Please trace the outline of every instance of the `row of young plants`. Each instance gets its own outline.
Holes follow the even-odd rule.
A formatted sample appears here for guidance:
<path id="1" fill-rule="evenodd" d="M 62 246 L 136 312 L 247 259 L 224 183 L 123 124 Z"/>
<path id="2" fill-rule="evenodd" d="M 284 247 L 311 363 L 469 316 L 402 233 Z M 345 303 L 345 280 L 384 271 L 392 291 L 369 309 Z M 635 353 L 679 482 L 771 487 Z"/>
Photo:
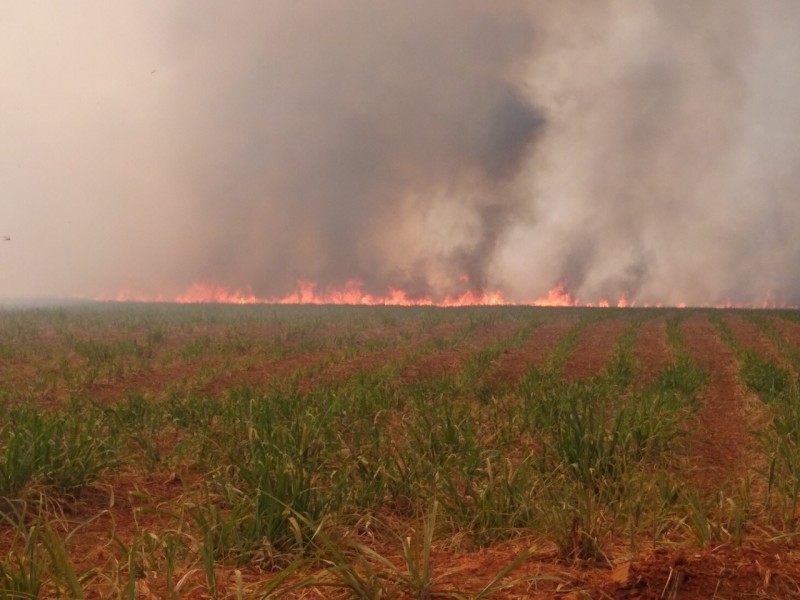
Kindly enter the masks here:
<path id="1" fill-rule="evenodd" d="M 302 311 L 298 307 L 198 306 L 98 305 L 96 314 L 84 306 L 46 311 L 42 309 L 21 309 L 0 313 L 0 329 L 11 333 L 0 341 L 8 356 L 0 365 L 0 400 L 7 402 L 23 401 L 35 404 L 45 397 L 51 403 L 71 398 L 92 397 L 97 389 L 134 385 L 150 377 L 170 377 L 171 372 L 186 372 L 195 383 L 226 375 L 242 374 L 266 364 L 289 358 L 321 356 L 328 363 L 345 361 L 365 353 L 405 345 L 445 324 L 451 323 L 464 334 L 490 325 L 492 321 L 524 318 L 511 312 L 502 315 L 497 311 L 445 311 L 433 308 L 381 307 L 307 307 Z"/>
<path id="2" fill-rule="evenodd" d="M 657 541 L 682 526 L 680 515 L 689 490 L 685 488 L 672 449 L 685 432 L 687 422 L 695 408 L 699 392 L 705 381 L 705 375 L 683 349 L 678 332 L 678 318 L 675 314 L 669 324 L 672 360 L 656 378 L 644 386 L 637 386 L 637 367 L 633 352 L 637 321 L 633 322 L 618 342 L 614 356 L 603 372 L 586 380 L 566 383 L 559 377 L 565 351 L 557 351 L 552 362 L 541 369 L 533 369 L 523 383 L 525 403 L 520 411 L 526 423 L 525 432 L 532 439 L 539 438 L 538 469 L 548 477 L 546 502 L 551 522 L 547 528 L 565 557 L 594 558 L 601 557 L 605 541 L 627 533 L 633 551 L 643 532 L 649 532 L 652 540 Z"/>
<path id="3" fill-rule="evenodd" d="M 76 401 L 57 412 L 44 412 L 26 404 L 25 398 L 13 397 L 11 404 L 21 405 L 5 412 L 0 440 L 5 506 L 4 518 L 36 497 L 47 505 L 50 501 L 76 496 L 104 470 L 140 461 L 149 468 L 189 464 L 192 456 L 206 457 L 210 448 L 219 447 L 219 438 L 202 426 L 211 420 L 227 417 L 223 424 L 236 423 L 233 427 L 223 427 L 223 431 L 239 431 L 243 423 L 249 431 L 257 430 L 265 413 L 261 411 L 243 418 L 240 404 L 232 393 L 226 414 L 225 401 L 195 395 L 173 396 L 162 402 L 132 391 L 124 401 L 110 407 L 101 407 Z M 275 461 L 282 470 L 286 465 L 280 460 L 286 454 L 272 455 L 267 451 L 277 448 L 273 440 L 266 445 L 256 437 L 249 448 L 251 457 L 246 465 L 232 455 L 229 468 L 237 471 L 238 477 L 246 476 L 250 467 L 250 484 L 254 486 L 256 499 L 260 504 L 273 497 L 265 486 L 268 482 L 257 478 L 253 466 L 264 467 L 267 461 Z M 166 452 L 160 440 L 176 429 L 191 432 Z M 288 397 L 297 395 L 296 389 L 279 391 L 270 392 L 272 401 L 263 406 L 283 406 Z M 252 527 L 263 540 L 270 527 L 260 523 L 261 516 L 270 512 L 263 507 L 255 512 L 258 522 Z M 469 330 L 484 326 L 492 321 L 483 317 L 470 320 Z M 215 559 L 220 545 L 209 537 L 203 548 L 209 548 Z M 262 393 L 245 393 L 248 405 L 257 402 Z M 205 514 L 200 510 L 192 517 L 203 527 Z M 280 532 L 266 536 L 276 538 L 276 546 L 281 547 Z M 208 460 L 190 466 L 201 468 L 214 461 Z M 276 485 L 290 481 L 283 472 Z M 24 562 L 16 564 L 21 572 L 26 571 Z M 311 497 L 313 490 L 306 489 L 301 494 Z M 212 498 L 203 488 L 206 499 Z"/>
<path id="4" fill-rule="evenodd" d="M 45 397 L 50 403 L 94 395 L 95 389 L 121 387 L 151 377 L 169 377 L 169 369 L 183 372 L 211 379 L 222 373 L 237 373 L 270 361 L 316 352 L 332 360 L 344 360 L 350 353 L 367 351 L 377 344 L 396 344 L 413 335 L 423 324 L 445 319 L 447 315 L 434 313 L 414 318 L 412 313 L 397 311 L 355 313 L 351 310 L 316 307 L 303 312 L 294 307 L 276 307 L 255 311 L 252 307 L 162 306 L 127 306 L 114 304 L 53 309 L 19 309 L 0 312 L 0 335 L 0 350 L 6 357 L 0 364 L 0 401 L 6 403 L 23 402 L 38 404 Z M 376 336 L 360 343 L 351 343 L 370 330 L 392 326 L 399 335 Z"/>
<path id="5" fill-rule="evenodd" d="M 383 597 L 400 591 L 422 597 L 435 591 L 481 597 L 498 590 L 506 569 L 476 590 L 459 590 L 432 568 L 431 549 L 435 543 L 466 548 L 524 535 L 555 543 L 566 560 L 602 557 L 607 539 L 627 532 L 634 547 L 644 530 L 657 540 L 689 525 L 678 515 L 689 500 L 676 471 L 671 451 L 690 416 L 704 377 L 681 347 L 675 315 L 668 321 L 673 361 L 652 383 L 638 387 L 634 343 L 637 319 L 625 330 L 605 371 L 585 381 L 566 383 L 561 376 L 564 360 L 597 313 L 585 313 L 543 365 L 532 367 L 518 386 L 507 386 L 497 394 L 479 384 L 495 359 L 536 332 L 537 320 L 524 321 L 519 333 L 473 353 L 456 374 L 409 382 L 403 378 L 403 365 L 419 356 L 419 350 L 392 364 L 302 392 L 297 381 L 285 381 L 266 389 L 238 387 L 219 397 L 188 393 L 159 398 L 133 392 L 122 402 L 104 407 L 74 403 L 53 414 L 56 421 L 81 423 L 89 435 L 35 426 L 61 450 L 83 441 L 68 453 L 94 457 L 92 465 L 78 470 L 86 476 L 61 483 L 50 478 L 62 458 L 36 462 L 8 493 L 12 501 L 3 513 L 6 522 L 17 522 L 21 507 L 36 504 L 32 489 L 51 498 L 77 495 L 106 471 L 154 470 L 181 472 L 188 483 L 179 501 L 165 508 L 175 526 L 156 532 L 146 530 L 115 536 L 117 557 L 112 568 L 69 576 L 69 564 L 46 553 L 37 558 L 26 549 L 28 540 L 44 531 L 53 514 L 46 511 L 39 527 L 20 526 L 3 565 L 1 581 L 10 590 L 40 560 L 36 574 L 52 588 L 78 579 L 83 590 L 102 589 L 132 599 L 147 584 L 176 598 L 203 584 L 213 596 L 257 597 L 305 586 L 332 586 L 358 597 Z M 251 585 L 240 574 L 257 566 L 279 572 L 268 584 Z M 238 575 L 233 584 L 217 580 L 217 571 L 227 564 Z M 54 454 L 29 443 L 30 456 Z M 2 443 L 6 463 L 11 438 L 8 434 Z M 23 417 L 11 431 L 24 431 Z M 382 540 L 377 549 L 369 536 Z"/>
<path id="6" fill-rule="evenodd" d="M 735 337 L 725 320 L 718 316 L 716 322 L 721 335 L 735 352 L 740 362 L 739 377 L 751 392 L 755 393 L 767 407 L 770 418 L 769 427 L 759 431 L 760 443 L 768 465 L 764 474 L 767 484 L 766 513 L 782 531 L 794 532 L 798 523 L 800 503 L 800 378 L 800 348 L 789 343 L 776 326 L 775 316 L 748 312 L 743 315 L 761 331 L 777 351 L 777 356 L 768 357 L 742 345 Z"/>

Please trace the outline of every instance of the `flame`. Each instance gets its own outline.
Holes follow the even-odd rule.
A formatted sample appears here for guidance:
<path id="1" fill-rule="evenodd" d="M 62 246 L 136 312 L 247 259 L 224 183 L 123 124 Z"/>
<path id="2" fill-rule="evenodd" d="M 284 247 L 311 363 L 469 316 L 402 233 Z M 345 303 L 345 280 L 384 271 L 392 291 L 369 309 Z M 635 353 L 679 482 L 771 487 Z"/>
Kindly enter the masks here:
<path id="1" fill-rule="evenodd" d="M 196 303 L 248 304 L 254 304 L 262 302 L 262 300 L 249 292 L 245 293 L 238 291 L 232 291 L 217 285 L 206 283 L 196 282 L 191 287 L 181 294 L 174 298 L 174 302 L 183 304 Z"/>
<path id="2" fill-rule="evenodd" d="M 307 281 L 298 281 L 297 290 L 285 296 L 269 297 L 258 297 L 249 291 L 231 290 L 209 283 L 195 283 L 187 290 L 175 298 L 174 302 L 181 303 L 282 304 L 382 305 L 401 306 L 439 306 L 502 305 L 508 304 L 504 299 L 501 292 L 480 292 L 468 291 L 458 296 L 447 297 L 437 301 L 427 298 L 411 298 L 402 290 L 390 288 L 386 295 L 373 295 L 363 291 L 363 283 L 358 280 L 350 280 L 344 286 L 319 289 L 315 282 Z"/>
<path id="3" fill-rule="evenodd" d="M 284 296 L 261 297 L 248 290 L 233 290 L 208 282 L 196 282 L 178 296 L 148 295 L 126 289 L 111 297 L 100 297 L 95 299 L 101 301 L 132 302 L 163 302 L 189 304 L 209 303 L 230 304 L 290 304 L 392 306 L 426 306 L 449 307 L 472 306 L 526 306 L 549 307 L 615 307 L 622 308 L 640 306 L 647 308 L 662 308 L 662 304 L 648 305 L 637 305 L 624 294 L 616 301 L 602 299 L 595 303 L 581 301 L 570 292 L 566 281 L 561 281 L 545 294 L 535 299 L 523 301 L 507 301 L 501 291 L 467 291 L 459 295 L 436 299 L 421 297 L 409 297 L 405 291 L 390 287 L 384 295 L 371 294 L 364 291 L 364 283 L 353 278 L 341 286 L 322 288 L 315 282 L 304 280 L 298 281 L 296 290 Z M 773 309 L 777 308 L 794 309 L 799 307 L 776 301 L 775 295 L 770 291 L 761 303 L 749 304 L 734 303 L 729 301 L 706 306 L 723 309 L 728 308 L 748 309 L 755 308 Z M 678 308 L 687 308 L 687 303 L 678 303 L 671 306 Z M 461 276 L 461 281 L 468 284 L 468 276 Z"/>
<path id="4" fill-rule="evenodd" d="M 607 307 L 611 306 L 626 307 L 631 305 L 624 294 L 617 302 L 602 300 L 595 304 L 580 301 L 571 294 L 565 281 L 560 282 L 544 295 L 536 299 L 520 302 L 507 301 L 501 291 L 467 291 L 462 294 L 438 299 L 410 297 L 402 290 L 390 287 L 385 295 L 376 295 L 365 292 L 361 281 L 353 279 L 341 286 L 322 289 L 315 282 L 302 280 L 298 282 L 296 291 L 284 296 L 260 297 L 248 290 L 233 290 L 208 282 L 196 282 L 181 294 L 171 298 L 162 295 L 148 296 L 125 290 L 113 297 L 99 299 L 121 302 L 171 302 L 187 304 L 199 303 L 246 304 L 293 304 L 391 306 L 436 306 L 440 307 L 521 305 L 547 307 Z"/>

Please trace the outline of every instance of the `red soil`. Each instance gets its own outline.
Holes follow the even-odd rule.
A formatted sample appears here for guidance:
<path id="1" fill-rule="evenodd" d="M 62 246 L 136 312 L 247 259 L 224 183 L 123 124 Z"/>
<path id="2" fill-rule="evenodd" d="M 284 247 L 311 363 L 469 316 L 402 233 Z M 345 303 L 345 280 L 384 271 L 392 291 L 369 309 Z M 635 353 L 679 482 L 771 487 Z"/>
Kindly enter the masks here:
<path id="1" fill-rule="evenodd" d="M 315 385 L 320 385 L 337 381 L 342 381 L 360 372 L 373 370 L 394 362 L 399 361 L 432 340 L 437 339 L 450 339 L 458 329 L 449 323 L 437 326 L 430 330 L 416 336 L 410 341 L 397 346 L 367 353 L 348 360 L 336 363 L 327 368 L 317 376 L 304 382 L 302 389 L 310 389 Z"/>
<path id="2" fill-rule="evenodd" d="M 722 318 L 738 343 L 744 348 L 752 351 L 762 358 L 769 359 L 780 359 L 779 353 L 767 337 L 752 323 L 746 320 L 740 314 L 727 314 Z"/>
<path id="3" fill-rule="evenodd" d="M 753 451 L 753 438 L 750 432 L 751 425 L 747 412 L 748 408 L 743 389 L 737 377 L 737 364 L 732 350 L 722 342 L 708 318 L 702 315 L 692 315 L 683 323 L 682 332 L 685 344 L 694 358 L 709 374 L 710 380 L 702 395 L 702 402 L 686 441 L 685 451 L 693 470 L 688 479 L 702 492 L 712 493 L 748 476 L 752 465 L 749 458 Z"/>
<path id="4" fill-rule="evenodd" d="M 575 326 L 575 321 L 566 320 L 546 324 L 535 329 L 528 340 L 519 347 L 506 350 L 496 361 L 492 372 L 488 375 L 487 380 L 490 387 L 498 387 L 519 382 L 528 369 L 532 366 L 541 366 L 548 356 L 571 327 Z"/>
<path id="5" fill-rule="evenodd" d="M 790 345 L 796 347 L 800 347 L 800 323 L 795 321 L 774 317 L 769 320 L 776 327 L 785 341 Z"/>
<path id="6" fill-rule="evenodd" d="M 420 360 L 408 366 L 403 373 L 403 379 L 407 381 L 423 378 L 452 375 L 457 372 L 471 354 L 514 334 L 521 326 L 517 323 L 502 322 L 493 324 L 484 329 L 474 332 L 460 345 L 431 353 Z"/>
<path id="7" fill-rule="evenodd" d="M 591 323 L 586 329 L 564 365 L 563 376 L 564 381 L 574 381 L 595 375 L 601 372 L 612 356 L 617 338 L 630 323 L 629 317 L 600 321 Z"/>
<path id="8" fill-rule="evenodd" d="M 671 361 L 671 355 L 667 341 L 666 322 L 664 318 L 649 319 L 639 326 L 637 332 L 635 351 L 635 357 L 641 369 L 637 383 L 638 387 L 644 387 L 651 383 L 655 378 Z"/>
<path id="9" fill-rule="evenodd" d="M 289 377 L 293 374 L 317 367 L 330 359 L 331 355 L 330 351 L 320 350 L 265 362 L 248 368 L 244 371 L 236 370 L 216 376 L 213 381 L 208 384 L 203 388 L 203 392 L 210 395 L 217 395 L 234 386 L 245 385 L 256 387 L 264 387 L 278 379 Z"/>

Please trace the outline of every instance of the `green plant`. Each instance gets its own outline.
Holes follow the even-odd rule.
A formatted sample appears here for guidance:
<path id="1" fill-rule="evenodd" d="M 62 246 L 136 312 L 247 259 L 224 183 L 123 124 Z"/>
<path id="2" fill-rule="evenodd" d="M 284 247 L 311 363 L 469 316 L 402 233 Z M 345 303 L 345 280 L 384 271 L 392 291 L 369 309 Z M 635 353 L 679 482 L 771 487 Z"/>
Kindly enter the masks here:
<path id="1" fill-rule="evenodd" d="M 46 590 L 57 597 L 67 597 L 79 600 L 84 598 L 84 586 L 94 575 L 93 570 L 81 575 L 76 571 L 69 558 L 66 546 L 72 536 L 99 517 L 100 513 L 76 525 L 64 536 L 58 535 L 56 526 L 61 527 L 66 524 L 62 522 L 54 524 L 42 510 L 34 514 L 28 514 L 28 507 L 23 503 L 14 503 L 11 510 L 0 514 L 0 524 L 9 527 L 13 534 L 8 547 L 8 554 L 0 560 L 0 599 L 38 598 Z"/>
<path id="2" fill-rule="evenodd" d="M 790 373 L 788 369 L 780 365 L 773 359 L 765 359 L 750 351 L 744 352 L 740 376 L 746 385 L 760 397 L 765 402 L 774 402 L 791 389 L 792 385 Z"/>
<path id="3" fill-rule="evenodd" d="M 102 471 L 114 465 L 117 461 L 118 451 L 116 441 L 103 430 L 101 413 L 93 408 L 84 409 L 71 405 L 61 414 L 46 412 L 31 408 L 18 408 L 9 412 L 5 421 L 0 427 L 0 497 L 15 498 L 29 485 L 39 484 L 51 489 L 62 496 L 79 494 L 86 485 L 96 480 Z"/>

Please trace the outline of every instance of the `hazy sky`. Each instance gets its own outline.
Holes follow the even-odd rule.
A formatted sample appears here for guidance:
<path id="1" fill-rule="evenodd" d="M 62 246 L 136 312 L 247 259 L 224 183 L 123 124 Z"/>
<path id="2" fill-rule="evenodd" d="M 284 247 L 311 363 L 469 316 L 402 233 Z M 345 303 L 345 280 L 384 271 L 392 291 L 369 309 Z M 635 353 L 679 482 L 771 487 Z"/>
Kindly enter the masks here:
<path id="1" fill-rule="evenodd" d="M 0 243 L 0 297 L 110 297 L 121 291 L 171 298 L 198 280 L 268 296 L 290 293 L 300 279 L 336 286 L 358 277 L 372 294 L 394 287 L 437 297 L 476 288 L 501 289 L 510 300 L 534 299 L 562 280 L 585 302 L 625 295 L 640 303 L 800 302 L 800 35 L 800 3 L 795 0 L 541 0 L 537 1 L 417 0 L 390 3 L 361 0 L 247 0 L 17 1 L 0 5 L 0 234 L 12 237 Z"/>

